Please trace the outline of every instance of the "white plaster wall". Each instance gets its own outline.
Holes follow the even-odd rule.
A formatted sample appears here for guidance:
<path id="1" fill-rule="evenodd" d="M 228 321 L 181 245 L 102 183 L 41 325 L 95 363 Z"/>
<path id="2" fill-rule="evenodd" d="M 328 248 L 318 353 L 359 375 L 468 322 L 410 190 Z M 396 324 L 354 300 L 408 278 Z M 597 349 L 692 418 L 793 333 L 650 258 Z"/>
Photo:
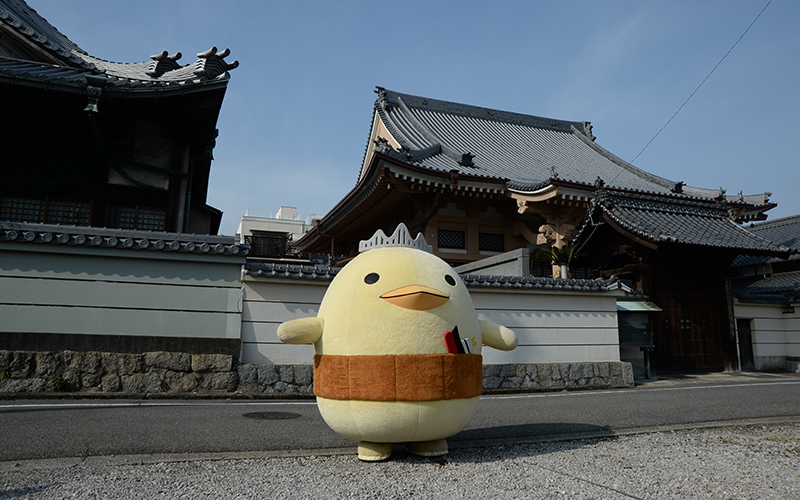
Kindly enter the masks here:
<path id="1" fill-rule="evenodd" d="M 756 369 L 769 369 L 782 368 L 788 358 L 800 358 L 800 305 L 795 305 L 795 313 L 786 313 L 786 305 L 740 303 L 736 301 L 734 308 L 736 319 L 748 319 L 753 320 L 751 324 L 753 347 Z"/>
<path id="2" fill-rule="evenodd" d="M 518 334 L 519 347 L 513 351 L 505 352 L 487 348 L 483 350 L 485 364 L 587 361 L 620 361 L 619 355 L 616 304 L 616 292 L 594 292 L 516 291 L 469 288 L 479 317 L 511 328 Z M 242 363 L 312 364 L 314 351 L 311 345 L 285 345 L 277 339 L 277 327 L 281 322 L 302 317 L 315 316 L 328 283 L 321 281 L 246 277 L 244 281 L 244 293 L 242 327 Z"/>
<path id="3" fill-rule="evenodd" d="M 182 337 L 195 338 L 239 339 L 241 327 L 241 266 L 243 259 L 215 259 L 198 255 L 147 251 L 131 251 L 60 246 L 28 245 L 21 251 L 13 244 L 0 247 L 0 332 Z"/>

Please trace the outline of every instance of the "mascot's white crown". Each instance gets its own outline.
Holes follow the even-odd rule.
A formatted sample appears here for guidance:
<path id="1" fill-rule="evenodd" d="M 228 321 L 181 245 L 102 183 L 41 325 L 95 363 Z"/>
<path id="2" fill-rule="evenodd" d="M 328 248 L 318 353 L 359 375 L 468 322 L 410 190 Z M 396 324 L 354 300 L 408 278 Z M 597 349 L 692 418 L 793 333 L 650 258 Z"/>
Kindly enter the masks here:
<path id="1" fill-rule="evenodd" d="M 375 233 L 371 239 L 359 241 L 359 252 L 363 252 L 371 249 L 380 247 L 397 246 L 410 247 L 432 253 L 432 246 L 427 244 L 422 233 L 418 233 L 416 237 L 412 239 L 409 231 L 404 223 L 400 223 L 397 227 L 393 234 L 389 237 L 380 229 Z"/>

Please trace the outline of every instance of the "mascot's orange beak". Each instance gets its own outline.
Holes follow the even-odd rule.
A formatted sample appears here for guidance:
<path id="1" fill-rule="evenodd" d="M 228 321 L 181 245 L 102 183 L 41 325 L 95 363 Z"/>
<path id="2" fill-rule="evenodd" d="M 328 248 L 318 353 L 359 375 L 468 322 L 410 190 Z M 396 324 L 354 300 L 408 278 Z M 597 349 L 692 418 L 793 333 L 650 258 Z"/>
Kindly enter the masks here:
<path id="1" fill-rule="evenodd" d="M 415 310 L 428 310 L 440 306 L 449 300 L 449 297 L 444 293 L 432 288 L 419 285 L 409 285 L 385 293 L 379 297 L 394 305 L 408 309 Z"/>

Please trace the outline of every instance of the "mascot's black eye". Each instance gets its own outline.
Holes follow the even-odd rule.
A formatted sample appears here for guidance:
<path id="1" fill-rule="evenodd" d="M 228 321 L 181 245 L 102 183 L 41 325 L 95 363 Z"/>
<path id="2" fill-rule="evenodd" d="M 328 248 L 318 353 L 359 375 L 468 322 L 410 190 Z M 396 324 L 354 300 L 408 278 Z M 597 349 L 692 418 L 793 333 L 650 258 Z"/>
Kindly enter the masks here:
<path id="1" fill-rule="evenodd" d="M 456 285 L 456 281 L 453 277 L 449 275 L 445 275 L 445 281 L 452 286 L 454 286 Z"/>
<path id="2" fill-rule="evenodd" d="M 376 283 L 380 278 L 379 274 L 375 273 L 369 273 L 366 277 L 365 275 L 364 282 L 367 284 L 371 284 L 369 285 Z"/>

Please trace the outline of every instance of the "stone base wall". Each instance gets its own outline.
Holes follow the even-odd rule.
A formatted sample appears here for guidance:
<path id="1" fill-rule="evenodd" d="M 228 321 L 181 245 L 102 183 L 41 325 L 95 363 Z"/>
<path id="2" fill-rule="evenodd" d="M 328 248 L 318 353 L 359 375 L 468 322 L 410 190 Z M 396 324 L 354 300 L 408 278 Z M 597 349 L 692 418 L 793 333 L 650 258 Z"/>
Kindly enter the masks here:
<path id="1" fill-rule="evenodd" d="M 141 354 L 66 351 L 58 352 L 0 351 L 0 394 L 10 395 L 64 393 L 113 396 L 131 395 L 143 397 L 154 395 L 185 395 L 239 397 L 313 397 L 313 367 L 309 365 L 235 364 L 233 356 L 221 354 L 195 354 L 168 352 L 152 352 Z M 522 392 L 629 387 L 634 385 L 633 371 L 630 362 L 593 362 L 483 365 L 484 393 Z"/>
<path id="2" fill-rule="evenodd" d="M 231 392 L 237 390 L 238 378 L 231 355 L 152 352 L 141 354 L 66 351 L 56 352 L 0 351 L 0 393 L 48 393 L 52 392 L 75 393 L 121 393 L 136 394 L 214 392 Z"/>

